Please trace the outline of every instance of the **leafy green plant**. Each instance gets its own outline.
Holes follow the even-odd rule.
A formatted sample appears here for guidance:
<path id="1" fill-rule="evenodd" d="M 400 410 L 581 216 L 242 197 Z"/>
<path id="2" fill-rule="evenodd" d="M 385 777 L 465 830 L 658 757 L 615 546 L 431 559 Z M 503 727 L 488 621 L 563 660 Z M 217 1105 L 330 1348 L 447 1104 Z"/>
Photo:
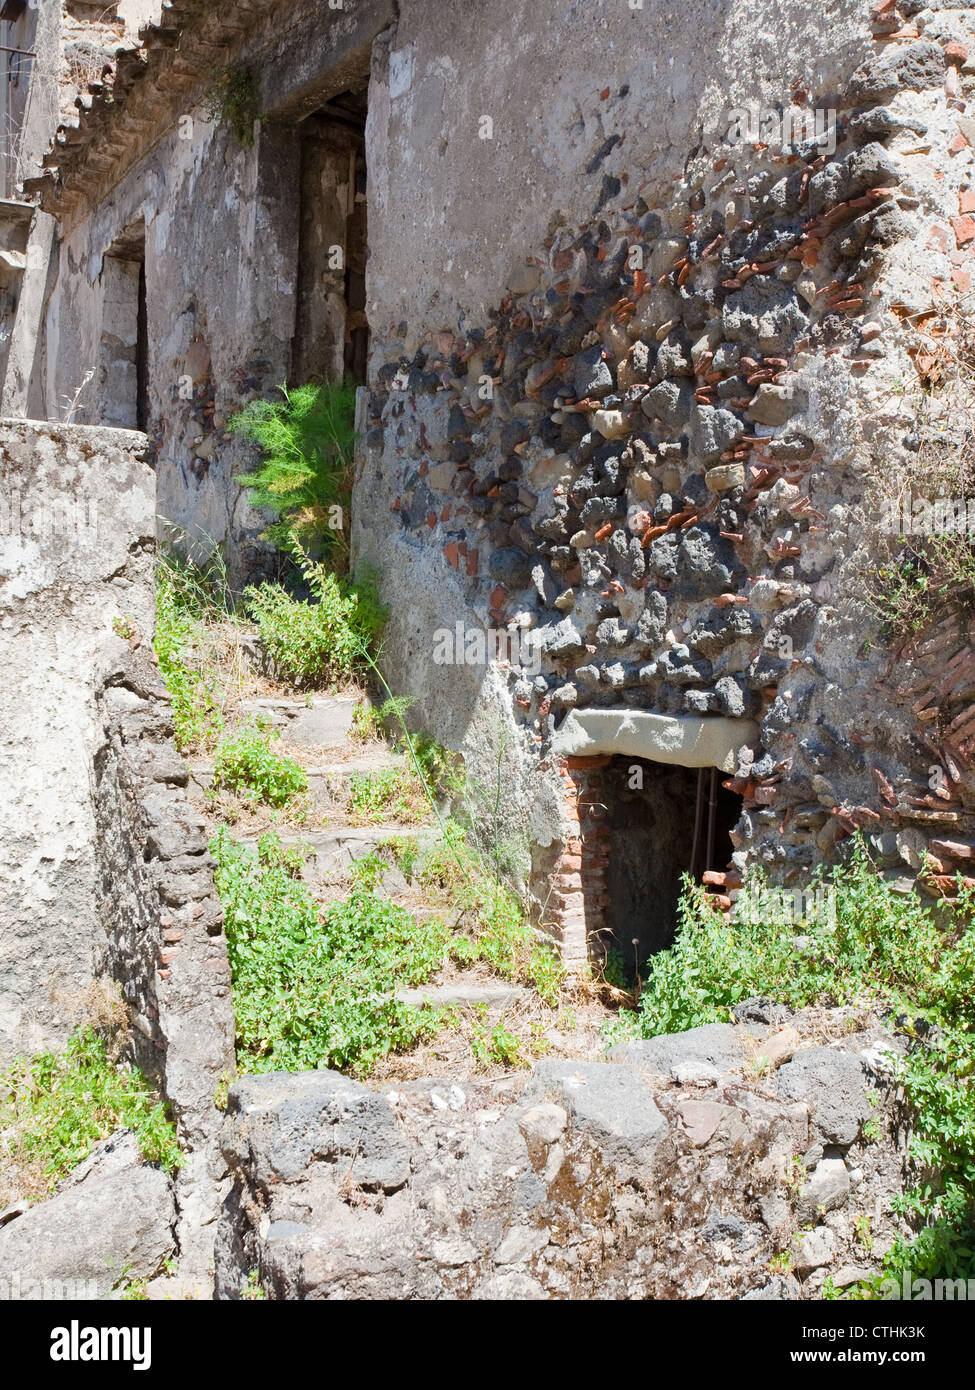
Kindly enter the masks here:
<path id="1" fill-rule="evenodd" d="M 143 1158 L 171 1170 L 180 1166 L 182 1159 L 174 1127 L 163 1104 L 136 1067 L 110 1061 L 105 1040 L 89 1025 L 73 1035 L 62 1053 L 45 1052 L 33 1058 L 12 1062 L 0 1076 L 0 1094 L 7 1094 L 0 1106 L 0 1132 L 4 1152 L 15 1161 L 39 1172 L 48 1190 L 88 1156 L 95 1142 L 122 1128 L 135 1132 Z"/>
<path id="2" fill-rule="evenodd" d="M 161 674 L 171 697 L 176 747 L 182 752 L 208 747 L 216 741 L 223 727 L 223 719 L 213 674 L 195 667 L 187 655 L 194 646 L 201 647 L 203 630 L 199 599 L 187 570 L 173 559 L 164 556 L 156 567 L 156 625 L 154 646 Z"/>
<path id="3" fill-rule="evenodd" d="M 549 1006 L 558 1006 L 566 974 L 554 949 L 538 940 L 517 897 L 493 875 L 482 856 L 469 845 L 463 827 L 450 820 L 443 822 L 444 831 L 442 839 L 419 846 L 409 843 L 398 861 L 402 872 L 421 885 L 446 891 L 459 912 L 457 925 L 463 928 L 450 939 L 450 953 L 460 966 L 483 961 L 504 978 L 520 980 L 533 986 Z"/>
<path id="4" fill-rule="evenodd" d="M 386 1054 L 408 1048 L 437 1031 L 441 1021 L 438 1010 L 406 1006 L 394 997 L 398 987 L 425 982 L 442 962 L 449 931 L 436 918 L 419 924 L 406 911 L 357 885 L 346 900 L 333 902 L 321 912 L 275 835 L 263 835 L 256 850 L 234 842 L 222 826 L 210 846 L 217 863 L 216 881 L 224 907 L 237 1022 L 238 1064 L 241 1071 L 297 1070 L 320 1067 L 348 1068 L 365 1075 Z"/>
<path id="5" fill-rule="evenodd" d="M 350 823 L 356 825 L 381 823 L 387 820 L 394 820 L 406 824 L 420 824 L 428 818 L 429 808 L 424 789 L 411 768 L 395 769 L 386 768 L 365 772 L 355 771 L 350 774 L 348 808 Z"/>
<path id="6" fill-rule="evenodd" d="M 215 793 L 227 790 L 253 802 L 281 808 L 308 790 L 308 779 L 304 769 L 292 759 L 277 753 L 271 747 L 272 740 L 280 736 L 277 731 L 252 725 L 222 739 L 216 750 L 213 788 Z"/>
<path id="7" fill-rule="evenodd" d="M 523 1041 L 518 1035 L 507 1028 L 502 1019 L 489 1031 L 484 1020 L 486 1010 L 484 1006 L 478 1006 L 471 1021 L 471 1049 L 475 1059 L 480 1066 L 486 1067 L 494 1063 L 506 1066 L 529 1065 L 529 1060 L 523 1050 Z"/>
<path id="8" fill-rule="evenodd" d="M 229 124 L 239 143 L 249 149 L 254 143 L 253 125 L 260 117 L 256 79 L 252 70 L 242 64 L 232 64 L 218 75 L 214 81 L 206 100 L 206 110 L 209 118 L 223 124 Z"/>
<path id="9" fill-rule="evenodd" d="M 915 538 L 871 572 L 868 594 L 873 610 L 881 620 L 887 640 L 899 642 L 917 635 L 953 603 L 970 613 L 975 607 L 975 551 L 967 534 L 945 534 Z"/>
<path id="10" fill-rule="evenodd" d="M 123 1281 L 116 1288 L 119 1301 L 148 1301 L 147 1281 L 143 1278 L 128 1280 L 123 1276 Z"/>
<path id="11" fill-rule="evenodd" d="M 702 889 L 687 885 L 681 905 L 678 935 L 672 947 L 654 957 L 634 1022 L 647 1037 L 729 1019 L 732 1007 L 746 997 L 761 994 L 794 1007 L 864 1002 L 925 1024 L 896 1074 L 914 1113 L 910 1155 L 920 1177 L 915 1188 L 896 1203 L 918 1232 L 911 1241 L 899 1240 L 885 1260 L 888 1274 L 909 1270 L 917 1277 L 958 1277 L 975 1273 L 975 901 L 961 882 L 953 917 L 937 917 L 917 896 L 896 894 L 873 866 L 861 839 L 853 840 L 848 861 L 826 876 L 836 900 L 835 924 L 803 923 L 803 949 L 796 948 L 796 927 L 763 918 L 760 892 L 745 894 L 746 910 L 730 929 L 710 907 Z"/>
<path id="12" fill-rule="evenodd" d="M 356 580 L 340 578 L 297 547 L 294 552 L 315 601 L 307 602 L 294 598 L 279 584 L 252 586 L 245 591 L 246 612 L 256 622 L 267 654 L 280 676 L 298 688 L 319 687 L 350 676 L 362 668 L 385 623 L 387 613 L 379 599 L 375 578 L 367 574 Z"/>
<path id="13" fill-rule="evenodd" d="M 248 1274 L 246 1280 L 242 1283 L 239 1296 L 242 1301 L 262 1301 L 266 1300 L 266 1294 L 260 1283 L 260 1273 L 258 1269 L 251 1269 Z"/>
<path id="14" fill-rule="evenodd" d="M 238 478 L 242 485 L 250 490 L 254 507 L 275 512 L 278 519 L 267 529 L 266 536 L 282 548 L 287 548 L 292 533 L 330 553 L 347 550 L 343 521 L 349 499 L 355 439 L 354 423 L 356 386 L 351 382 L 280 386 L 282 401 L 253 400 L 229 420 L 230 430 L 258 445 L 265 457 L 259 468 Z"/>
<path id="15" fill-rule="evenodd" d="M 396 723 L 402 724 L 403 718 L 414 702 L 413 697 L 391 697 L 377 707 L 365 701 L 357 706 L 353 712 L 351 731 L 352 736 L 363 741 L 369 741 L 381 738 L 389 733 Z"/>

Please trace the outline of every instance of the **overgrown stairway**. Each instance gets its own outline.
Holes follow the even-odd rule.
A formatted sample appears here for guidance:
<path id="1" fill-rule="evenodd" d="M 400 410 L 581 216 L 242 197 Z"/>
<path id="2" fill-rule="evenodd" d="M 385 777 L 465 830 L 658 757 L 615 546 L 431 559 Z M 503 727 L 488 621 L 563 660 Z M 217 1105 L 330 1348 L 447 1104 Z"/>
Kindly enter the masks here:
<path id="1" fill-rule="evenodd" d="M 274 750 L 298 764 L 307 775 L 308 791 L 292 805 L 277 812 L 226 798 L 214 784 L 216 763 L 213 757 L 190 757 L 191 793 L 214 829 L 229 820 L 234 840 L 255 848 L 267 830 L 300 862 L 300 874 L 322 911 L 348 896 L 357 883 L 408 913 L 419 925 L 437 918 L 453 931 L 463 932 L 469 921 L 469 911 L 448 888 L 411 872 L 411 866 L 438 852 L 450 861 L 437 814 L 419 791 L 411 757 L 377 736 L 363 739 L 356 726 L 356 710 L 363 705 L 363 696 L 317 694 L 310 696 L 277 693 L 273 696 L 240 700 L 226 724 L 225 736 L 255 724 L 272 733 Z M 510 1069 L 511 1064 L 547 1052 L 576 1056 L 593 1054 L 606 1011 L 595 997 L 574 1002 L 571 1010 L 544 1000 L 527 979 L 514 977 L 489 956 L 466 961 L 447 951 L 441 965 L 419 984 L 405 982 L 394 994 L 401 1003 L 418 1009 L 428 1005 L 446 1012 L 452 1022 L 433 1041 L 404 1056 L 389 1057 L 376 1073 L 383 1078 L 442 1073 L 454 1077 Z"/>

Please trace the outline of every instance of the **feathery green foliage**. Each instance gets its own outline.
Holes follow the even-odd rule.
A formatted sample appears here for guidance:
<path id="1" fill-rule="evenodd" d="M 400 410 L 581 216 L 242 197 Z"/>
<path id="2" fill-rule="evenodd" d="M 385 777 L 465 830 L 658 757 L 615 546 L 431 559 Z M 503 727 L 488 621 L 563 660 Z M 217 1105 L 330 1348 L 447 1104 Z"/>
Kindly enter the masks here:
<path id="1" fill-rule="evenodd" d="M 343 523 L 349 499 L 354 446 L 355 384 L 348 382 L 308 384 L 294 388 L 280 387 L 283 401 L 254 400 L 229 420 L 230 430 L 257 445 L 266 457 L 256 470 L 238 478 L 242 485 L 250 490 L 253 506 L 275 512 L 278 518 L 264 534 L 279 547 L 287 549 L 291 533 L 331 555 L 347 549 Z"/>

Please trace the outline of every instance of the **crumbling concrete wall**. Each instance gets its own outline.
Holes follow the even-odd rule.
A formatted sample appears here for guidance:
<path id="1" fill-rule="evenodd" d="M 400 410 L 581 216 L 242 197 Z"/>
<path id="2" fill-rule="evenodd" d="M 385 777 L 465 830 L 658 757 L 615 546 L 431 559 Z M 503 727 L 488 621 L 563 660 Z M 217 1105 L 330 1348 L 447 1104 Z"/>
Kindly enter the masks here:
<path id="1" fill-rule="evenodd" d="M 0 557 L 0 670 L 6 695 L 0 720 L 0 752 L 6 795 L 0 817 L 0 1061 L 62 1045 L 85 1013 L 85 994 L 95 979 L 110 977 L 122 984 L 133 1030 L 134 1055 L 170 1101 L 187 1158 L 177 1181 L 182 1251 L 192 1267 L 206 1267 L 222 1167 L 215 1145 L 215 1090 L 233 1066 L 233 1022 L 226 948 L 203 822 L 184 798 L 188 771 L 173 747 L 170 705 L 152 656 L 155 489 L 142 435 L 122 430 L 6 421 L 0 423 L 3 517 Z"/>
<path id="2" fill-rule="evenodd" d="M 558 743 L 563 723 L 579 710 L 625 726 L 633 709 L 678 720 L 741 720 L 742 738 L 716 758 L 745 802 L 721 904 L 727 908 L 742 870 L 757 862 L 786 882 L 802 881 L 857 828 L 866 830 L 880 866 L 899 883 L 934 835 L 943 881 L 974 852 L 970 747 L 929 737 L 907 695 L 924 652 L 904 652 L 897 678 L 863 586 L 882 511 L 876 473 L 910 468 L 916 350 L 909 317 L 939 311 L 970 290 L 964 192 L 973 162 L 959 112 L 972 85 L 967 55 L 973 11 L 931 14 L 910 3 L 877 19 L 860 0 L 846 0 L 823 18 L 800 3 L 777 6 L 774 39 L 763 6 L 694 4 L 671 13 L 606 4 L 577 11 L 550 4 L 506 18 L 448 6 L 434 33 L 410 4 L 375 53 L 367 132 L 374 390 L 355 507 L 357 554 L 380 570 L 393 614 L 384 652 L 391 685 L 417 699 L 413 715 L 465 750 L 473 775 L 492 786 L 499 742 L 506 742 L 505 820 L 553 861 L 577 858 L 578 806 Z M 490 671 L 457 661 L 447 679 L 433 657 L 436 631 L 456 626 L 518 635 L 521 649 Z M 579 940 L 575 884 L 568 883 L 551 925 Z M 964 626 L 941 635 L 958 668 L 969 640 Z M 962 680 L 952 712 L 958 729 L 974 692 Z M 588 751 L 655 754 L 606 739 Z M 582 937 L 601 926 L 599 912 L 584 915 Z M 417 186 L 430 216 L 414 217 Z"/>
<path id="3" fill-rule="evenodd" d="M 63 1043 L 70 1030 L 72 997 L 105 968 L 107 941 L 99 910 L 100 869 L 92 783 L 94 757 L 103 737 L 96 717 L 95 692 L 125 643 L 113 630 L 113 622 L 125 619 L 145 635 L 152 632 L 153 476 L 143 460 L 144 438 L 127 432 L 5 421 L 0 427 L 3 521 L 0 648 L 4 693 L 0 745 L 6 794 L 3 800 L 3 968 L 0 974 L 0 1048 L 4 1057 Z"/>

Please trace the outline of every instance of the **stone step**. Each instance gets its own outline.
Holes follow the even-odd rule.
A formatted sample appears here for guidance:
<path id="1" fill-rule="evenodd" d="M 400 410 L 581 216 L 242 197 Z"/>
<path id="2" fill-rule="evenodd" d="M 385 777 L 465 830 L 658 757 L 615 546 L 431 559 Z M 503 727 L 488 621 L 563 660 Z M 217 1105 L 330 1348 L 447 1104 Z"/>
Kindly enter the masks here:
<path id="1" fill-rule="evenodd" d="M 352 756 L 332 761 L 317 761 L 313 764 L 302 764 L 307 775 L 312 807 L 321 810 L 332 810 L 345 805 L 348 799 L 351 780 L 354 774 L 367 775 L 389 771 L 404 771 L 408 765 L 408 758 L 391 752 L 384 744 L 357 750 Z M 204 793 L 214 785 L 214 765 L 210 763 L 198 763 L 190 766 L 190 782 L 198 792 Z"/>
<path id="2" fill-rule="evenodd" d="M 295 748 L 330 748 L 342 746 L 350 735 L 354 711 L 361 702 L 360 696 L 340 696 L 317 695 L 308 697 L 272 698 L 244 700 L 237 706 L 242 720 L 262 719 L 279 731 L 283 741 Z"/>
<path id="3" fill-rule="evenodd" d="M 430 836 L 428 828 L 387 823 L 382 825 L 358 827 L 342 826 L 307 832 L 288 832 L 278 834 L 283 846 L 300 850 L 303 856 L 303 879 L 313 887 L 338 875 L 346 875 L 356 862 L 377 851 L 392 838 L 418 838 L 421 834 Z M 383 887 L 387 894 L 404 891 L 407 886 L 405 879 L 392 863 L 384 876 Z M 257 842 L 249 837 L 243 843 Z"/>
<path id="4" fill-rule="evenodd" d="M 531 993 L 527 988 L 503 981 L 488 985 L 459 982 L 441 985 L 429 985 L 396 991 L 395 996 L 399 1002 L 415 1007 L 420 1007 L 427 1004 L 439 1007 L 508 1007 Z"/>

